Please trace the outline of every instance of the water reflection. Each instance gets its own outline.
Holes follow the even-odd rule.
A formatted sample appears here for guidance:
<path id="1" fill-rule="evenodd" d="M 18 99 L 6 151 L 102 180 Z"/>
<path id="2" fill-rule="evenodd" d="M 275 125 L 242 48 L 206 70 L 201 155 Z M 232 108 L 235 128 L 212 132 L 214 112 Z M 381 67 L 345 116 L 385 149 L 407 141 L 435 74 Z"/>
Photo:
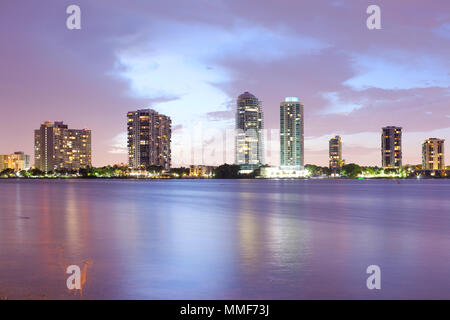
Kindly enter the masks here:
<path id="1" fill-rule="evenodd" d="M 245 298 L 249 299 L 346 298 L 449 298 L 450 287 L 447 280 L 450 274 L 450 200 L 446 198 L 450 185 L 449 181 L 406 181 L 399 185 L 390 181 L 151 181 L 18 181 L 0 180 L 0 295 L 12 298 L 80 298 L 67 291 L 65 269 L 69 264 L 87 265 L 87 282 L 82 298 L 124 299 L 200 299 Z M 376 295 L 365 288 L 366 266 L 379 264 L 383 273 L 383 290 Z"/>

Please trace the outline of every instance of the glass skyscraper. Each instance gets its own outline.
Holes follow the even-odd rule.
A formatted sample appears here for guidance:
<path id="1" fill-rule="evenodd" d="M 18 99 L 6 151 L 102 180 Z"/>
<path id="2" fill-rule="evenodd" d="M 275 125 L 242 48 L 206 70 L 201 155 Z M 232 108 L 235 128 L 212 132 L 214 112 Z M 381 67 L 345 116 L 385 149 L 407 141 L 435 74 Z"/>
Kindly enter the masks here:
<path id="1" fill-rule="evenodd" d="M 304 105 L 300 103 L 298 98 L 294 97 L 287 97 L 280 105 L 280 161 L 281 167 L 303 168 L 304 164 Z"/>
<path id="2" fill-rule="evenodd" d="M 247 91 L 246 91 L 238 97 L 237 102 L 236 125 L 236 140 L 235 163 L 240 166 L 242 170 L 252 170 L 256 169 L 264 163 L 263 120 L 263 114 L 261 110 L 261 103 L 255 96 Z"/>

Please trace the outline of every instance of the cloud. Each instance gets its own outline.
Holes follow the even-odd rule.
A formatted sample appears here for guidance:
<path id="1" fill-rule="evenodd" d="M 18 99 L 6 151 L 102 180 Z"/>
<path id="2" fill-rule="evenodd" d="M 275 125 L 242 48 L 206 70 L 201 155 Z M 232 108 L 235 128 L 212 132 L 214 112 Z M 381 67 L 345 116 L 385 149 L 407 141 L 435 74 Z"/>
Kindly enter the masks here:
<path id="1" fill-rule="evenodd" d="M 373 87 L 384 89 L 408 89 L 417 88 L 440 87 L 446 88 L 450 86 L 450 79 L 449 72 L 450 66 L 449 62 L 431 54 L 425 54 L 418 56 L 412 53 L 402 51 L 383 50 L 383 52 L 376 55 L 367 55 L 355 54 L 353 66 L 355 74 L 356 75 L 342 83 L 356 90 L 362 90 Z"/>
<path id="2" fill-rule="evenodd" d="M 336 92 L 327 92 L 322 94 L 322 95 L 325 99 L 329 101 L 329 105 L 326 108 L 321 111 L 322 114 L 328 114 L 337 113 L 348 114 L 355 110 L 359 109 L 363 107 L 362 104 L 349 103 L 347 102 L 340 101 L 339 94 Z"/>
<path id="3" fill-rule="evenodd" d="M 112 143 L 110 148 L 109 153 L 114 154 L 126 154 L 128 153 L 127 142 L 127 132 L 122 132 L 118 134 L 112 139 Z"/>
<path id="4" fill-rule="evenodd" d="M 188 25 L 171 22 L 162 23 L 159 27 L 167 30 L 164 36 L 152 35 L 152 39 L 146 44 L 119 51 L 117 57 L 116 74 L 129 82 L 132 95 L 142 98 L 149 98 L 153 99 L 168 96 L 177 96 L 176 100 L 158 103 L 154 105 L 155 109 L 171 113 L 176 121 L 191 121 L 203 115 L 226 111 L 224 107 L 231 98 L 219 86 L 234 81 L 233 70 L 222 67 L 219 62 L 225 59 L 234 59 L 258 61 L 262 63 L 284 59 L 295 54 L 304 54 L 318 52 L 327 46 L 323 43 L 310 37 L 293 34 L 281 27 L 277 29 L 268 29 L 240 22 L 230 29 L 222 28 L 215 26 L 198 24 Z"/>
<path id="5" fill-rule="evenodd" d="M 446 23 L 433 30 L 438 36 L 446 39 L 450 39 L 450 23 Z"/>
<path id="6" fill-rule="evenodd" d="M 227 101 L 228 96 L 213 84 L 228 81 L 227 71 L 215 69 L 214 71 L 207 68 L 204 62 L 177 52 L 159 53 L 149 53 L 145 51 L 137 53 L 124 52 L 118 56 L 119 62 L 124 68 L 119 72 L 121 76 L 129 81 L 132 94 L 138 97 L 155 98 L 166 96 L 177 96 L 178 98 L 174 100 L 155 103 L 151 107 L 160 112 L 169 115 L 176 124 L 191 122 L 195 121 L 208 112 L 219 109 L 221 105 Z"/>
<path id="7" fill-rule="evenodd" d="M 207 119 L 213 121 L 223 120 L 227 120 L 234 119 L 235 117 L 235 112 L 231 111 L 232 110 L 228 110 L 226 111 L 219 111 L 211 112 L 207 113 Z"/>

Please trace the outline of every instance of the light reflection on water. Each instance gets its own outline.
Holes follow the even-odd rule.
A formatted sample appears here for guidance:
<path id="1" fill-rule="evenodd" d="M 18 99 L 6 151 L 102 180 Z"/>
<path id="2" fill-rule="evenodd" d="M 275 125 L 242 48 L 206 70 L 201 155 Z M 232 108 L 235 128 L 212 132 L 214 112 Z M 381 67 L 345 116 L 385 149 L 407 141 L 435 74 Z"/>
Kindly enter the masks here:
<path id="1" fill-rule="evenodd" d="M 0 185 L 0 297 L 16 298 L 81 298 L 67 290 L 65 268 L 73 264 L 87 267 L 87 279 L 82 298 L 122 299 L 268 299 L 337 298 L 450 298 L 450 180 L 404 181 L 400 184 L 387 180 L 366 181 L 332 180 L 313 181 L 220 180 L 121 181 L 117 180 L 29 181 L 1 180 Z M 382 291 L 368 291 L 365 286 L 367 265 L 378 264 L 382 271 Z"/>

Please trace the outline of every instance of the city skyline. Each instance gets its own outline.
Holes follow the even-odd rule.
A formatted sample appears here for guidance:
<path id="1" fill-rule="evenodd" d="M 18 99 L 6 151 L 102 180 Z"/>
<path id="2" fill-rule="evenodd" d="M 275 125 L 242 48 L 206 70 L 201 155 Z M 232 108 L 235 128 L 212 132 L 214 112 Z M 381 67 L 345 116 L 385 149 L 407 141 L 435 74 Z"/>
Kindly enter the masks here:
<path id="1" fill-rule="evenodd" d="M 450 202 L 448 198 L 450 183 L 450 131 L 450 0 L 297 0 L 75 0 L 17 1 L 0 1 L 0 301 L 143 301 L 152 305 L 146 310 L 157 318 L 184 319 L 290 318 L 292 314 L 303 313 L 302 302 L 433 300 L 450 299 Z"/>
<path id="2" fill-rule="evenodd" d="M 298 96 L 305 105 L 305 162 L 326 166 L 328 161 L 328 140 L 338 134 L 345 142 L 343 150 L 347 162 L 381 166 L 379 154 L 379 129 L 387 125 L 403 126 L 403 164 L 421 164 L 422 142 L 431 136 L 449 140 L 450 133 L 448 57 L 450 50 L 448 17 L 441 8 L 448 7 L 448 1 L 425 3 L 410 1 L 407 8 L 397 3 L 382 3 L 383 29 L 370 31 L 365 26 L 367 2 L 347 3 L 336 1 L 284 3 L 269 1 L 255 5 L 233 1 L 211 3 L 191 6 L 180 2 L 184 16 L 170 9 L 174 4 L 143 4 L 133 1 L 126 2 L 127 15 L 123 15 L 125 3 L 118 1 L 107 7 L 87 1 L 78 1 L 83 13 L 83 29 L 71 32 L 65 28 L 65 3 L 50 1 L 51 5 L 9 3 L 4 5 L 5 18 L 0 19 L 0 34 L 4 40 L 0 94 L 4 115 L 0 133 L 11 138 L 0 140 L 0 154 L 10 154 L 18 150 L 33 155 L 32 132 L 27 130 L 36 126 L 36 119 L 63 119 L 80 128 L 87 127 L 94 131 L 93 142 L 95 146 L 94 166 L 127 162 L 126 130 L 123 126 L 121 115 L 131 109 L 148 107 L 173 117 L 173 165 L 178 167 L 182 148 L 179 137 L 191 133 L 197 122 L 201 122 L 206 130 L 213 128 L 224 130 L 234 128 L 235 94 L 247 89 L 263 101 L 267 130 L 279 129 L 279 102 L 281 97 Z M 272 139 L 267 143 L 279 147 L 279 139 Z M 278 151 L 270 163 L 277 165 Z M 425 12 L 415 19 L 417 12 Z M 26 26 L 19 21 L 30 21 Z"/>
<path id="3" fill-rule="evenodd" d="M 91 129 L 71 129 L 62 121 L 44 121 L 39 129 L 34 131 L 34 162 L 31 166 L 30 156 L 22 151 L 6 154 L 0 154 L 1 160 L 0 166 L 4 169 L 17 167 L 21 170 L 33 167 L 48 172 L 60 169 L 71 170 L 92 167 Z M 128 167 L 135 169 L 141 169 L 153 166 L 160 167 L 167 170 L 171 168 L 171 139 L 172 133 L 171 118 L 152 109 L 142 109 L 127 112 L 128 150 Z M 235 154 L 234 164 L 240 165 L 243 170 L 251 171 L 263 165 L 275 166 L 264 161 L 264 155 L 267 151 L 264 145 L 264 137 L 267 133 L 259 132 L 264 130 L 264 118 L 260 99 L 246 91 L 238 96 L 236 107 L 236 127 L 234 133 L 235 144 L 233 149 Z M 445 138 L 426 138 L 421 151 L 422 163 L 403 163 L 402 127 L 394 126 L 381 127 L 381 165 L 374 165 L 385 169 L 401 168 L 405 165 L 422 165 L 423 169 L 432 170 L 445 170 Z M 282 129 L 279 133 L 280 145 L 289 146 L 288 151 L 281 147 L 279 155 L 281 168 L 301 169 L 304 165 L 303 160 L 304 156 L 303 149 L 304 106 L 297 97 L 287 97 L 280 104 L 280 125 Z M 336 136 L 329 139 L 328 160 L 328 168 L 338 170 L 344 165 L 342 137 Z M 191 163 L 187 166 L 195 166 L 199 164 Z"/>
<path id="4" fill-rule="evenodd" d="M 10 154 L 0 154 L 0 168 L 5 169 L 27 170 L 33 167 L 45 172 L 51 172 L 58 169 L 75 170 L 92 167 L 91 129 L 71 129 L 62 121 L 44 121 L 34 135 L 34 165 L 30 165 L 30 156 L 21 151 Z M 127 112 L 128 148 L 128 167 L 134 169 L 144 169 L 154 166 L 167 170 L 171 168 L 171 142 L 172 130 L 170 116 L 159 114 L 153 108 Z M 237 98 L 236 113 L 236 127 L 234 132 L 235 146 L 235 163 L 243 170 L 249 172 L 267 164 L 264 160 L 265 153 L 263 139 L 263 114 L 260 99 L 246 91 Z M 288 146 L 287 150 L 281 147 L 279 156 L 282 169 L 303 170 L 303 119 L 304 105 L 295 97 L 287 97 L 280 104 L 280 127 L 284 129 L 279 132 L 280 145 Z M 402 127 L 389 126 L 381 128 L 381 169 L 399 169 L 403 167 L 402 156 Z M 421 165 L 423 170 L 445 170 L 445 139 L 437 138 L 427 138 L 422 144 L 422 164 L 404 164 L 407 165 Z M 329 139 L 328 167 L 336 174 L 345 164 L 343 157 L 343 145 L 341 136 L 336 136 Z M 192 163 L 187 166 L 194 167 L 197 165 Z"/>

